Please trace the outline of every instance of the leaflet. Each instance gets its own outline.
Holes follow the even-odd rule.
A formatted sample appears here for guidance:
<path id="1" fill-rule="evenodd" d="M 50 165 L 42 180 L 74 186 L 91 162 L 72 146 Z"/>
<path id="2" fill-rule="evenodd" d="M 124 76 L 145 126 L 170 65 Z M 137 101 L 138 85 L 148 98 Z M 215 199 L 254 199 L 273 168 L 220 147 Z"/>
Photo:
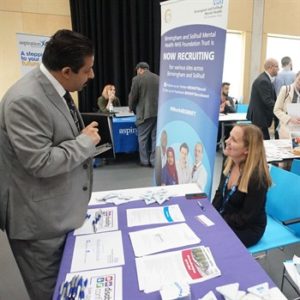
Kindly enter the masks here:
<path id="1" fill-rule="evenodd" d="M 145 208 L 127 209 L 126 213 L 127 215 L 127 223 L 128 227 L 153 224 L 165 223 L 184 222 L 185 219 L 180 209 L 179 205 L 175 204 L 177 205 L 173 205 L 161 207 L 151 207 Z"/>
<path id="2" fill-rule="evenodd" d="M 134 252 L 137 257 L 151 254 L 171 249 L 185 246 L 200 243 L 200 239 L 185 222 L 180 224 L 176 224 L 137 231 L 129 233 Z"/>
<path id="3" fill-rule="evenodd" d="M 67 273 L 65 282 L 62 284 L 62 288 L 67 282 L 71 285 L 74 280 L 80 283 L 78 289 L 76 288 L 76 295 L 74 299 L 87 299 L 92 300 L 101 299 L 122 300 L 122 267 L 117 268 L 101 269 L 90 271 L 81 272 L 73 273 Z M 63 289 L 61 289 L 61 299 L 65 299 L 67 295 L 63 295 Z"/>
<path id="4" fill-rule="evenodd" d="M 88 209 L 86 215 L 85 221 L 82 226 L 74 231 L 74 235 L 92 234 L 93 233 L 104 232 L 109 231 L 118 230 L 118 216 L 117 207 L 107 207 L 109 208 L 93 209 Z"/>
<path id="5" fill-rule="evenodd" d="M 139 289 L 147 293 L 159 290 L 164 285 L 176 282 L 184 282 L 191 284 L 200 282 L 222 275 L 216 264 L 209 248 L 204 246 L 198 246 L 200 247 L 186 249 L 177 251 L 136 258 L 136 265 L 139 285 Z"/>
<path id="6" fill-rule="evenodd" d="M 71 272 L 111 267 L 123 265 L 125 264 L 121 231 L 111 231 L 113 232 L 108 232 L 89 235 L 82 235 L 76 237 L 75 242 L 72 260 L 71 268 Z"/>

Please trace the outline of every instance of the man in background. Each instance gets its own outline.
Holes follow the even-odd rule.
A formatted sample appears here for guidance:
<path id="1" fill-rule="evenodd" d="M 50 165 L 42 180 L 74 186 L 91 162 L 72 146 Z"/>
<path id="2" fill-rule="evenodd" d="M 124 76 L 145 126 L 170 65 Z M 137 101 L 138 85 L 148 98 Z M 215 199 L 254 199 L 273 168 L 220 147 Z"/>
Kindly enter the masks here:
<path id="1" fill-rule="evenodd" d="M 137 75 L 132 80 L 131 90 L 129 96 L 129 109 L 136 114 L 136 124 L 138 132 L 138 137 L 140 161 L 141 166 L 149 166 L 154 167 L 155 163 L 156 132 L 157 124 L 158 99 L 159 89 L 159 76 L 150 71 L 148 63 L 144 62 L 137 63 L 136 69 Z"/>
<path id="2" fill-rule="evenodd" d="M 281 59 L 282 70 L 279 72 L 274 81 L 274 84 L 276 95 L 278 95 L 282 86 L 285 85 L 290 85 L 294 82 L 296 75 L 296 73 L 292 71 L 292 61 L 290 57 L 288 56 L 286 56 Z"/>
<path id="3" fill-rule="evenodd" d="M 5 231 L 31 300 L 51 299 L 54 290 L 67 233 L 72 230 L 81 226 L 84 221 L 92 189 L 92 158 L 96 150 L 95 146 L 100 140 L 97 123 L 93 122 L 84 128 L 82 120 L 69 92 L 80 91 L 93 76 L 94 50 L 90 40 L 78 33 L 67 30 L 58 30 L 47 43 L 42 59 L 42 64 L 19 80 L 8 90 L 0 104 L 0 228 Z"/>
<path id="4" fill-rule="evenodd" d="M 265 61 L 264 66 L 264 72 L 259 75 L 255 80 L 252 85 L 250 101 L 247 113 L 247 119 L 251 121 L 253 124 L 258 126 L 262 131 L 265 141 L 270 139 L 269 131 L 268 129 L 271 125 L 274 117 L 273 112 L 274 105 L 276 100 L 276 95 L 274 87 L 272 83 L 274 80 L 278 72 L 278 61 L 272 58 L 270 58 Z"/>
<path id="5" fill-rule="evenodd" d="M 232 113 L 236 112 L 236 108 L 235 107 L 236 103 L 236 99 L 233 99 L 235 98 L 229 96 L 229 93 L 230 83 L 226 82 L 223 82 L 222 85 L 221 93 L 221 97 L 220 112 L 223 113 Z"/>

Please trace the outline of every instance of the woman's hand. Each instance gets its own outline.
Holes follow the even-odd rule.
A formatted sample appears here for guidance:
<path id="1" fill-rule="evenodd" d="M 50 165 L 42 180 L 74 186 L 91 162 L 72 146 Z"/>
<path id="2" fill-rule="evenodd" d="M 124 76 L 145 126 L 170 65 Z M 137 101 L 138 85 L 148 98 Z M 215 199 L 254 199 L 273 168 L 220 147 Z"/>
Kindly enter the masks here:
<path id="1" fill-rule="evenodd" d="M 300 125 L 300 118 L 296 117 L 291 117 L 291 118 L 288 123 L 291 124 L 293 124 Z"/>

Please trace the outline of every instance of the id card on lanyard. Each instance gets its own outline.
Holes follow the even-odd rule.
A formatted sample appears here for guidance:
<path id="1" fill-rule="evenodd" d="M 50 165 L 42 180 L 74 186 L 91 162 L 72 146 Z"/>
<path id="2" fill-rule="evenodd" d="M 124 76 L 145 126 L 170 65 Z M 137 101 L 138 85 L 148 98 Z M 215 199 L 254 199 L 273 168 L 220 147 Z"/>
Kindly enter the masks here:
<path id="1" fill-rule="evenodd" d="M 223 198 L 223 203 L 221 209 L 218 211 L 221 213 L 223 213 L 226 205 L 230 198 L 235 192 L 237 188 L 239 182 L 240 176 L 237 183 L 237 184 L 232 185 L 231 189 L 230 190 L 226 196 L 226 188 L 229 180 L 230 174 L 230 172 L 229 172 L 226 178 L 223 186 L 223 190 L 222 194 Z"/>

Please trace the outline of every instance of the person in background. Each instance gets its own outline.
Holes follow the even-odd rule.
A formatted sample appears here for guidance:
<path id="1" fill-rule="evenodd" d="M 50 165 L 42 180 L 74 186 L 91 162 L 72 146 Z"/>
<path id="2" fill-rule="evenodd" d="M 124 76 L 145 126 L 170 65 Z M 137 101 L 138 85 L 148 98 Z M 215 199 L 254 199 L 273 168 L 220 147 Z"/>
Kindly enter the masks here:
<path id="1" fill-rule="evenodd" d="M 10 245 L 31 300 L 52 299 L 67 233 L 83 225 L 92 189 L 92 158 L 96 152 L 96 146 L 100 140 L 96 121 L 84 128 L 83 122 L 69 92 L 81 91 L 93 77 L 94 50 L 91 41 L 81 34 L 68 30 L 58 30 L 46 44 L 42 59 L 42 64 L 17 81 L 6 93 L 0 103 L 0 228 L 6 231 Z"/>
<path id="2" fill-rule="evenodd" d="M 162 170 L 161 185 L 173 185 L 178 184 L 178 176 L 175 163 L 175 155 L 174 150 L 172 147 L 168 147 L 167 152 L 167 160 L 165 165 Z"/>
<path id="3" fill-rule="evenodd" d="M 228 96 L 229 92 L 230 83 L 226 82 L 223 82 L 222 85 L 221 91 L 220 104 L 219 113 L 227 114 L 228 113 L 235 113 L 236 111 L 235 103 L 235 99 L 231 97 Z M 222 126 L 220 121 L 218 125 L 217 145 L 216 148 L 217 152 L 219 149 L 219 145 L 224 141 L 221 141 L 222 135 Z M 228 124 L 224 126 L 224 135 L 223 139 L 225 140 L 229 135 L 230 130 L 231 132 L 232 126 Z"/>
<path id="4" fill-rule="evenodd" d="M 265 61 L 264 66 L 265 71 L 258 76 L 254 81 L 252 85 L 250 101 L 247 113 L 247 119 L 251 121 L 255 125 L 259 127 L 262 131 L 265 140 L 269 140 L 270 136 L 268 128 L 272 125 L 272 122 L 274 118 L 273 110 L 276 99 L 276 95 L 274 87 L 272 83 L 274 80 L 278 72 L 278 63 L 276 59 L 270 58 Z M 277 119 L 276 117 L 275 128 L 275 136 L 277 139 Z"/>
<path id="5" fill-rule="evenodd" d="M 274 85 L 276 94 L 278 97 L 281 87 L 285 85 L 291 85 L 294 81 L 296 76 L 295 72 L 292 71 L 292 61 L 290 57 L 288 56 L 286 56 L 281 59 L 282 70 L 279 72 L 274 81 Z"/>
<path id="6" fill-rule="evenodd" d="M 160 145 L 156 147 L 156 151 L 155 156 L 156 154 L 155 163 L 155 173 L 156 185 L 161 185 L 161 181 L 162 169 L 165 165 L 167 161 L 167 147 L 168 139 L 166 130 L 164 130 L 161 132 L 160 141 Z"/>
<path id="7" fill-rule="evenodd" d="M 227 158 L 219 186 L 212 203 L 241 241 L 247 247 L 256 244 L 261 238 L 265 230 L 266 224 L 266 214 L 265 207 L 267 191 L 271 184 L 271 179 L 268 168 L 266 158 L 263 142 L 263 136 L 261 131 L 256 125 L 236 125 L 232 130 L 229 137 L 226 141 L 226 146 L 224 150 L 224 154 Z"/>
<path id="8" fill-rule="evenodd" d="M 183 184 L 190 183 L 191 181 L 191 169 L 188 163 L 188 158 L 189 148 L 187 144 L 186 143 L 182 143 L 180 146 L 179 151 L 180 151 L 179 156 L 179 160 L 176 161 L 176 166 L 178 177 L 178 182 L 179 184 Z"/>
<path id="9" fill-rule="evenodd" d="M 289 127 L 296 126 L 300 126 L 300 117 L 294 117 L 290 116 L 287 112 L 287 108 L 288 104 L 293 103 L 300 103 L 300 70 L 296 75 L 295 80 L 293 84 L 282 87 L 278 96 L 274 108 L 274 113 L 280 121 L 279 126 L 279 135 L 280 139 L 290 139 Z"/>
<path id="10" fill-rule="evenodd" d="M 191 178 L 192 176 L 192 182 L 197 184 L 204 193 L 207 181 L 207 172 L 202 162 L 203 158 L 203 146 L 200 142 L 195 144 L 194 153 L 194 164 L 192 169 L 192 173 Z"/>
<path id="11" fill-rule="evenodd" d="M 137 75 L 132 80 L 131 90 L 129 96 L 129 109 L 136 114 L 136 124 L 138 132 L 138 137 L 140 161 L 140 165 L 145 167 L 146 166 L 154 167 L 155 163 L 156 134 L 158 105 L 159 83 L 159 76 L 150 71 L 148 63 L 144 62 L 137 63 L 136 69 Z"/>
<path id="12" fill-rule="evenodd" d="M 113 112 L 113 107 L 119 107 L 120 105 L 120 101 L 118 97 L 116 97 L 115 92 L 116 94 L 115 86 L 111 84 L 107 84 L 104 88 L 101 95 L 98 99 L 98 102 L 99 112 L 105 112 L 105 113 L 109 112 Z"/>
<path id="13" fill-rule="evenodd" d="M 231 113 L 235 113 L 236 111 L 236 106 L 235 108 L 236 101 L 234 98 L 229 96 L 229 93 L 230 83 L 227 82 L 223 82 L 222 85 L 221 94 L 220 113 L 226 113 L 224 114 Z"/>

